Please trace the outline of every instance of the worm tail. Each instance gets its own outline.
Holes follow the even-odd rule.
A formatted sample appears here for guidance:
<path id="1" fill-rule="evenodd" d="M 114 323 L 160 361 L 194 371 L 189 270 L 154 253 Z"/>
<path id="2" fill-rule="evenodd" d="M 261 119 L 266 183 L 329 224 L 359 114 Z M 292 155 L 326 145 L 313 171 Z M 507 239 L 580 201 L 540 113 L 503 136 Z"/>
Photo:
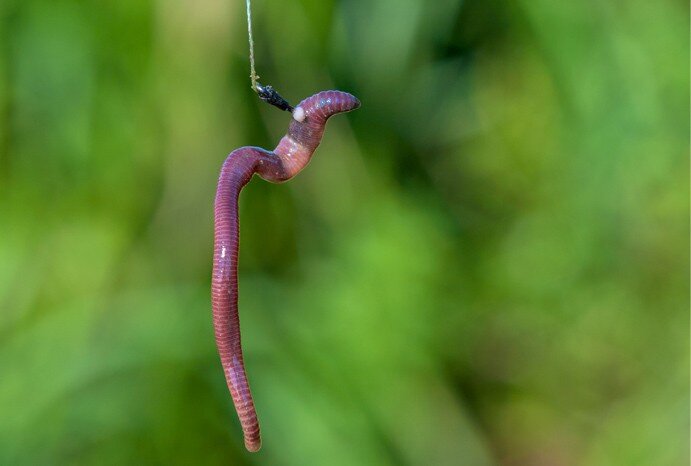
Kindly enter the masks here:
<path id="1" fill-rule="evenodd" d="M 252 175 L 256 158 L 252 151 L 243 148 L 232 153 L 224 164 L 219 181 L 215 204 L 215 231 L 212 285 L 212 302 L 215 337 L 226 380 L 243 430 L 245 445 L 249 451 L 257 451 L 261 446 L 259 425 L 246 374 L 242 352 L 238 308 L 238 279 L 239 229 L 238 200 L 240 191 Z"/>

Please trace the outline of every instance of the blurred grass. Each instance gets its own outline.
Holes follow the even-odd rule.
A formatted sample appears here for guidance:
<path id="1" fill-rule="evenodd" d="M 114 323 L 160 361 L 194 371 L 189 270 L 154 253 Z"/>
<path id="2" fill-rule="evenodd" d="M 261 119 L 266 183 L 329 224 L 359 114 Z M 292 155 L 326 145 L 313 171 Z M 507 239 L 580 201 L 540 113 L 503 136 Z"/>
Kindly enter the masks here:
<path id="1" fill-rule="evenodd" d="M 412 0 L 254 1 L 258 73 L 294 102 L 320 89 L 339 88 L 356 94 L 364 104 L 355 114 L 334 119 L 310 168 L 286 186 L 253 181 L 242 196 L 241 311 L 246 359 L 266 442 L 259 456 L 246 454 L 213 343 L 209 298 L 213 198 L 219 166 L 228 151 L 247 144 L 273 148 L 286 127 L 286 116 L 258 102 L 249 87 L 243 4 L 216 0 L 87 2 L 6 0 L 0 4 L 0 464 L 254 464 L 681 465 L 689 462 L 689 89 L 688 4 L 675 1 L 592 2 Z"/>

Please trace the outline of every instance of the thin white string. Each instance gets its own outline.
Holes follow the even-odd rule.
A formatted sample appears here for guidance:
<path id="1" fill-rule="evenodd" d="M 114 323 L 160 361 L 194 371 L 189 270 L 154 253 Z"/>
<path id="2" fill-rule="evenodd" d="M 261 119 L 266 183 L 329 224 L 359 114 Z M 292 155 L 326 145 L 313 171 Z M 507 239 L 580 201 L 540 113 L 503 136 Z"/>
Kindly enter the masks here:
<path id="1" fill-rule="evenodd" d="M 251 81 L 251 88 L 256 92 L 258 92 L 257 87 L 257 81 L 259 77 L 256 74 L 255 68 L 254 45 L 252 32 L 251 9 L 250 0 L 246 0 L 247 17 L 248 29 L 249 51 L 250 65 L 251 71 L 250 75 Z"/>

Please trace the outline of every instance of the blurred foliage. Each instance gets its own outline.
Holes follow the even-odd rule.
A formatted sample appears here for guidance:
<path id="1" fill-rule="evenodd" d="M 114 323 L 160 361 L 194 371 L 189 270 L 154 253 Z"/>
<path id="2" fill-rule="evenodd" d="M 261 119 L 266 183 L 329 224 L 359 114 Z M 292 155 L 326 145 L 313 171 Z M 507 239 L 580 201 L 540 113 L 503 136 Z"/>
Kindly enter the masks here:
<path id="1" fill-rule="evenodd" d="M 286 129 L 288 116 L 259 102 L 249 88 L 244 4 L 240 0 L 156 1 L 0 1 L 0 464 L 533 465 L 681 465 L 689 462 L 689 9 L 687 1 L 650 1 L 440 0 L 254 0 L 258 73 L 293 102 L 327 87 L 350 91 L 363 101 L 360 111 L 333 119 L 312 165 L 292 182 L 278 186 L 254 180 L 242 194 L 241 309 L 246 360 L 265 439 L 261 454 L 246 454 L 213 342 L 209 296 L 212 238 L 212 204 L 219 167 L 228 151 L 247 144 L 273 148 Z"/>

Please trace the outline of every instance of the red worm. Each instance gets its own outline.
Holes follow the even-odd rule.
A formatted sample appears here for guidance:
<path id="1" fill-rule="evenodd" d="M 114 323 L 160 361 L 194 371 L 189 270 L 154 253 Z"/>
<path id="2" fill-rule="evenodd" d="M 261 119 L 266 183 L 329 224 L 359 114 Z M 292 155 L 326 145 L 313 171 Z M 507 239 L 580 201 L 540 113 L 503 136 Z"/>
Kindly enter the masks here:
<path id="1" fill-rule="evenodd" d="M 359 100 L 350 94 L 338 91 L 323 91 L 304 100 L 295 109 L 288 131 L 273 152 L 256 147 L 245 147 L 232 151 L 223 164 L 218 183 L 215 204 L 215 228 L 212 285 L 212 302 L 215 337 L 226 379 L 243 430 L 245 446 L 251 453 L 260 449 L 261 443 L 259 425 L 245 370 L 242 352 L 238 308 L 238 274 L 239 230 L 238 201 L 240 191 L 255 173 L 267 181 L 279 183 L 292 178 L 306 166 L 321 140 L 327 120 L 333 115 L 354 110 L 360 106 Z"/>

